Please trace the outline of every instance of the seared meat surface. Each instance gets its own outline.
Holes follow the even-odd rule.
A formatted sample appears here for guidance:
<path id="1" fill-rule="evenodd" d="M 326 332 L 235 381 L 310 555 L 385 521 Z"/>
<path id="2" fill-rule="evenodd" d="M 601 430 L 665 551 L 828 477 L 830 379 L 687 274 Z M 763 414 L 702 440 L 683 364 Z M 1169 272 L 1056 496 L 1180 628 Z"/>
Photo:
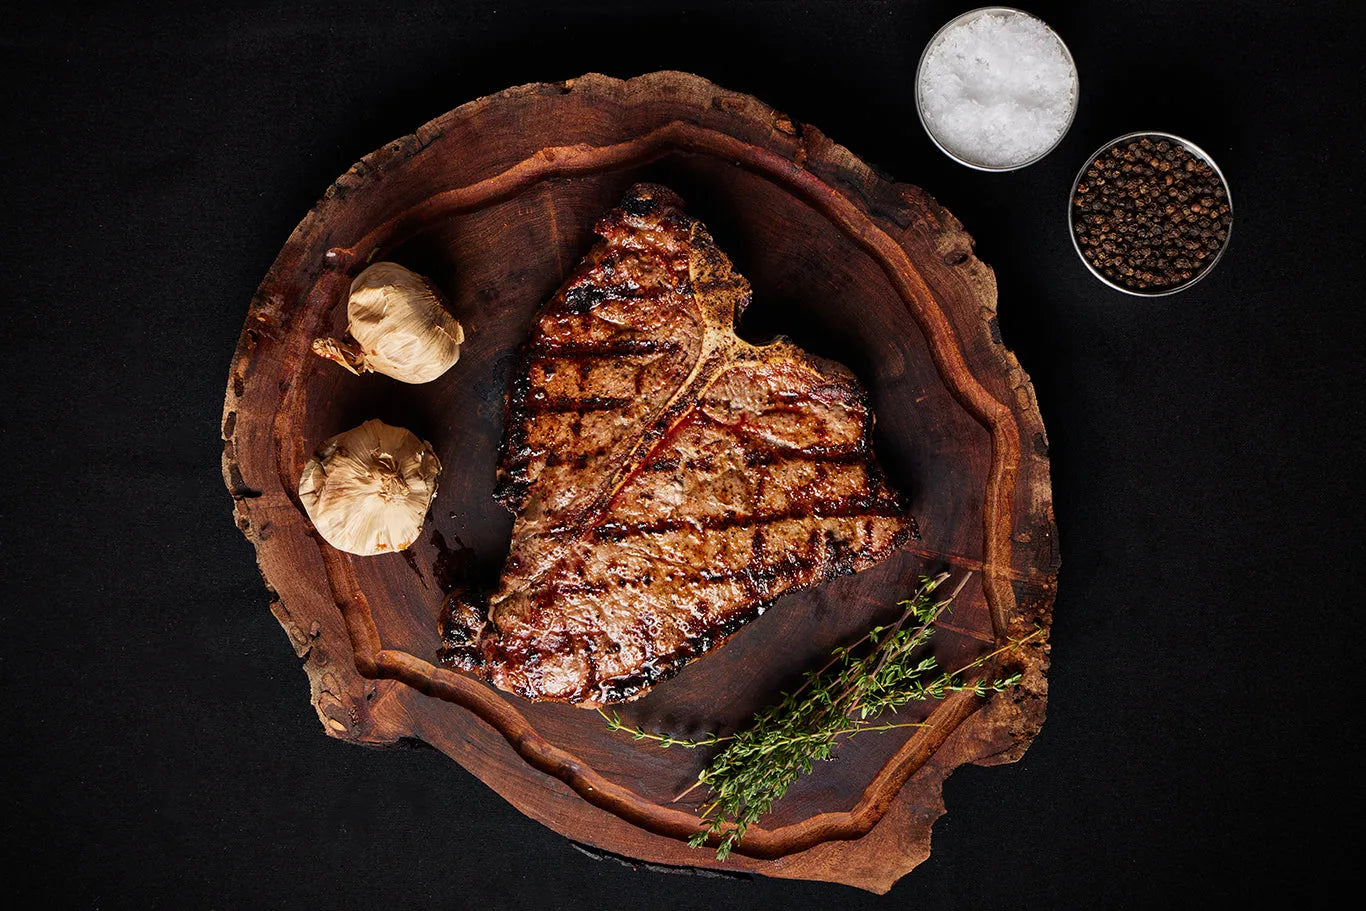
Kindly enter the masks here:
<path id="1" fill-rule="evenodd" d="M 785 339 L 757 347 L 737 338 L 733 326 L 751 298 L 748 284 L 670 190 L 642 183 L 596 226 L 601 240 L 561 290 L 539 311 L 509 396 L 497 496 L 517 517 L 501 582 L 485 604 L 454 598 L 442 614 L 443 660 L 527 698 L 594 706 L 633 699 L 723 641 L 784 593 L 869 567 L 886 557 L 916 531 L 903 499 L 886 485 L 870 447 L 872 420 L 865 393 L 847 368 L 806 354 Z"/>

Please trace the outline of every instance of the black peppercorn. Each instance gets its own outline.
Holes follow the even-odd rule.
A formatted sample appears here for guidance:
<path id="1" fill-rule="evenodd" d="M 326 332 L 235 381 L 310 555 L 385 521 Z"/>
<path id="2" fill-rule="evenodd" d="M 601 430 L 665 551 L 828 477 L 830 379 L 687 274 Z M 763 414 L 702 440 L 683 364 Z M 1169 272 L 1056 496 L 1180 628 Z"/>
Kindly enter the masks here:
<path id="1" fill-rule="evenodd" d="M 1086 260 L 1110 281 L 1128 289 L 1150 291 L 1169 289 L 1189 281 L 1208 268 L 1218 250 L 1226 243 L 1232 215 L 1220 176 L 1183 144 L 1143 137 L 1104 149 L 1084 170 L 1087 180 L 1079 182 L 1072 201 L 1078 246 Z"/>

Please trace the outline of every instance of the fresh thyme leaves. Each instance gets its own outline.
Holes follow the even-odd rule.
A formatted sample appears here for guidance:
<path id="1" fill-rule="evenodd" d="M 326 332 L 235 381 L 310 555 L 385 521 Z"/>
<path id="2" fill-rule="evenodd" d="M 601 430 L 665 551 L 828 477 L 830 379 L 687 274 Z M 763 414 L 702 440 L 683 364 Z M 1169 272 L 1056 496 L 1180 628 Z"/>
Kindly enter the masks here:
<path id="1" fill-rule="evenodd" d="M 722 747 L 698 777 L 698 785 L 706 785 L 711 795 L 699 814 L 706 825 L 688 843 L 697 848 L 716 838 L 718 860 L 725 860 L 750 825 L 762 817 L 801 775 L 811 772 L 814 762 L 829 759 L 838 739 L 867 732 L 919 726 L 920 722 L 874 724 L 878 717 L 915 702 L 942 698 L 953 692 L 971 691 L 982 697 L 1003 691 L 1021 682 L 1019 673 L 998 679 L 966 680 L 967 673 L 1039 636 L 1039 632 L 1014 640 L 954 671 L 942 671 L 932 656 L 918 657 L 934 633 L 934 625 L 966 583 L 967 576 L 949 596 L 937 600 L 932 594 L 949 578 L 947 573 L 922 578 L 914 596 L 899 603 L 904 612 L 892 624 L 875 627 L 855 644 L 833 650 L 829 663 L 804 677 L 802 683 L 773 706 L 757 714 L 748 727 L 729 735 L 710 734 L 696 740 L 649 732 L 623 722 L 619 714 L 598 709 L 610 730 L 668 747 Z"/>

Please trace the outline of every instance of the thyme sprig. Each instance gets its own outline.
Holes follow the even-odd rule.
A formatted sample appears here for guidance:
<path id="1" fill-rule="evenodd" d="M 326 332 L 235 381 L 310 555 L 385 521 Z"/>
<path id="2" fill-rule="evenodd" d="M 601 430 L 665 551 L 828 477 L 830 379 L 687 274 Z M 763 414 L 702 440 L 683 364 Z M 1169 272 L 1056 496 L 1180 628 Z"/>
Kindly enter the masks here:
<path id="1" fill-rule="evenodd" d="M 898 710 L 911 703 L 943 698 L 953 692 L 969 691 L 983 697 L 1006 690 L 1021 681 L 1019 672 L 999 679 L 966 679 L 969 672 L 1039 636 L 1041 630 L 1011 642 L 953 671 L 941 670 L 934 656 L 921 656 L 935 631 L 934 625 L 966 583 L 967 576 L 949 596 L 937 600 L 932 595 L 950 576 L 946 573 L 922 578 L 913 597 L 898 603 L 904 610 L 894 623 L 875 627 L 854 644 L 835 649 L 826 665 L 805 675 L 800 685 L 775 705 L 757 714 L 748 726 L 730 735 L 709 734 L 693 739 L 646 731 L 623 721 L 617 712 L 598 709 L 609 729 L 666 748 L 723 747 L 698 776 L 697 785 L 707 785 L 711 795 L 699 813 L 705 825 L 688 843 L 697 848 L 716 838 L 716 858 L 724 861 L 750 825 L 766 814 L 799 777 L 810 772 L 815 762 L 830 759 L 838 738 L 851 738 L 861 733 L 922 726 L 925 722 L 875 723 L 879 716 Z"/>

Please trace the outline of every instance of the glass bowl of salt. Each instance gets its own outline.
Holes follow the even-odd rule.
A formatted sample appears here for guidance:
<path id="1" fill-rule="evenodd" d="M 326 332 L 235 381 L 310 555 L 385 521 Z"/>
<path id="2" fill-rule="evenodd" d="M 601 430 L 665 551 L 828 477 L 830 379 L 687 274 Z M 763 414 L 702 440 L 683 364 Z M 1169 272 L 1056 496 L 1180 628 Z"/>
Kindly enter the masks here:
<path id="1" fill-rule="evenodd" d="M 1011 7 L 982 7 L 961 14 L 944 25 L 930 40 L 920 58 L 915 83 L 917 108 L 922 125 L 935 145 L 957 162 L 982 171 L 1012 171 L 1035 163 L 1055 148 L 1069 130 L 1078 105 L 1078 78 L 1075 62 L 1062 39 L 1038 17 Z"/>

